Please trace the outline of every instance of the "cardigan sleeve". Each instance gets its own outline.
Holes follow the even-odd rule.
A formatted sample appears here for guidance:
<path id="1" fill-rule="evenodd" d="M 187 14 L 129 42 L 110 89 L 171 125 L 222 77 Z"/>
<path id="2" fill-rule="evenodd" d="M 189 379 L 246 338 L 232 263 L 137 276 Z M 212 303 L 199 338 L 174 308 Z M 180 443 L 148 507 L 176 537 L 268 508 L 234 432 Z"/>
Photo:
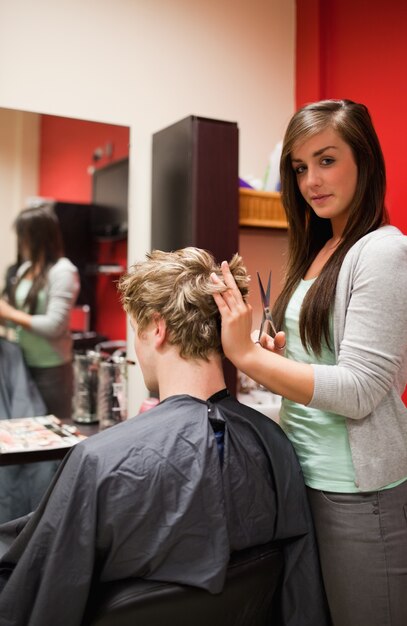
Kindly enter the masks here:
<path id="1" fill-rule="evenodd" d="M 76 300 L 79 290 L 79 280 L 78 273 L 74 265 L 66 259 L 60 259 L 50 270 L 48 276 L 48 283 L 47 306 L 45 314 L 36 314 L 32 316 L 31 325 L 32 331 L 38 335 L 48 339 L 54 339 L 64 334 L 69 326 L 70 312 Z"/>
<path id="2" fill-rule="evenodd" d="M 407 337 L 407 238 L 396 230 L 371 239 L 361 245 L 358 256 L 349 259 L 344 269 L 345 279 L 338 278 L 334 318 L 334 325 L 339 324 L 337 364 L 333 366 L 325 365 L 313 365 L 315 379 L 314 394 L 309 406 L 355 419 L 363 418 L 374 410 L 393 386 L 400 386 L 400 394 L 406 380 L 398 380 L 406 367 Z"/>

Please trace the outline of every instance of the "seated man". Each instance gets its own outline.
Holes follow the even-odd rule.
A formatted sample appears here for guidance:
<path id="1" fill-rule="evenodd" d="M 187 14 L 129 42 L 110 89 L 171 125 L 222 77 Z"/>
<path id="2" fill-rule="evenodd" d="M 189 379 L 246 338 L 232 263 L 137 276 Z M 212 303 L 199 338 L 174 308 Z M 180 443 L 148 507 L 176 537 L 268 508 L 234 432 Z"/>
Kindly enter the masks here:
<path id="1" fill-rule="evenodd" d="M 172 253 L 152 252 L 145 262 L 137 263 L 120 283 L 123 305 L 133 325 L 137 358 L 148 389 L 159 393 L 160 403 L 153 409 L 77 444 L 67 456 L 43 501 L 22 529 L 3 557 L 0 566 L 5 584 L 0 596 L 1 623 L 16 626 L 43 626 L 47 624 L 80 625 L 93 580 L 108 581 L 134 577 L 193 585 L 214 593 L 221 592 L 231 551 L 286 538 L 281 624 L 304 626 L 326 625 L 324 601 L 312 528 L 301 472 L 291 445 L 277 424 L 233 399 L 224 387 L 218 310 L 211 293 L 224 288 L 213 284 L 209 275 L 214 271 L 221 275 L 211 256 L 203 250 L 188 248 Z M 240 257 L 235 256 L 230 267 L 243 294 L 247 294 L 248 278 Z"/>

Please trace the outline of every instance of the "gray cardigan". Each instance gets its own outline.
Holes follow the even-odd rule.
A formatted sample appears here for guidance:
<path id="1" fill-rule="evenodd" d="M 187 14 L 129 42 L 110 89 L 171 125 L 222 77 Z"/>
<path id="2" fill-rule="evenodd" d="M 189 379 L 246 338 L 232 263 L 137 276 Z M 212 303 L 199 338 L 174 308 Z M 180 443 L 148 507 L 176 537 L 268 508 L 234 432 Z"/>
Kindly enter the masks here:
<path id="1" fill-rule="evenodd" d="M 385 226 L 363 237 L 347 253 L 338 277 L 333 317 L 336 365 L 313 365 L 315 377 L 314 394 L 309 406 L 318 409 L 335 412 L 347 417 L 347 426 L 351 451 L 355 472 L 355 484 L 363 491 L 371 491 L 407 476 L 407 410 L 401 399 L 407 377 L 407 238 L 394 226 Z"/>
<path id="2" fill-rule="evenodd" d="M 46 287 L 46 313 L 33 315 L 31 321 L 31 328 L 32 332 L 48 340 L 61 359 L 61 363 L 72 361 L 72 340 L 69 328 L 71 310 L 76 300 L 80 286 L 78 271 L 68 258 L 62 257 L 51 267 L 48 273 Z M 27 262 L 20 267 L 17 273 L 18 277 L 23 276 L 29 267 L 31 262 Z"/>

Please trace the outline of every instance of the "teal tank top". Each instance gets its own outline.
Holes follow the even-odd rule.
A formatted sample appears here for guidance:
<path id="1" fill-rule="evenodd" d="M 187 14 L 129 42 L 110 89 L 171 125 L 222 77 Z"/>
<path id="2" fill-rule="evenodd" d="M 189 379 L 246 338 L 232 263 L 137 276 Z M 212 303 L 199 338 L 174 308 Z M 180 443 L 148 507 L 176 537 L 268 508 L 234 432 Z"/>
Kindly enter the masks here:
<path id="1" fill-rule="evenodd" d="M 351 493 L 360 491 L 355 484 L 355 477 L 346 424 L 346 418 L 335 413 L 327 412 L 302 405 L 283 398 L 280 414 L 280 424 L 295 448 L 303 472 L 306 485 L 312 488 L 325 491 Z M 287 341 L 286 356 L 296 361 L 307 363 L 335 365 L 335 353 L 323 342 L 321 354 L 318 358 L 313 352 L 308 353 L 302 345 L 299 333 L 299 317 L 301 306 L 305 296 L 315 279 L 301 281 L 291 298 L 286 310 L 284 326 Z M 386 487 L 389 488 L 403 482 L 404 479 Z"/>
<path id="2" fill-rule="evenodd" d="M 53 348 L 50 342 L 45 338 L 38 335 L 27 329 L 20 327 L 16 328 L 17 339 L 23 353 L 26 364 L 30 367 L 55 367 L 63 364 L 62 358 Z M 22 279 L 18 284 L 15 295 L 17 308 L 24 311 L 24 301 L 33 282 L 28 279 Z M 45 290 L 41 290 L 38 294 L 38 299 L 35 314 L 43 314 L 46 312 L 46 295 Z"/>

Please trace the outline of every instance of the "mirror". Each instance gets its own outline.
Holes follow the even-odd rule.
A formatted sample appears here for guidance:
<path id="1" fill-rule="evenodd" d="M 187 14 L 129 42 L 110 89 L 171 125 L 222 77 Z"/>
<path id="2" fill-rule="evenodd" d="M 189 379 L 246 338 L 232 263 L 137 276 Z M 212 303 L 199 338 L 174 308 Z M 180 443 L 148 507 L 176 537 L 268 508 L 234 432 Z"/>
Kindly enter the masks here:
<path id="1" fill-rule="evenodd" d="M 129 127 L 29 112 L 0 108 L 0 214 L 1 218 L 0 241 L 0 268 L 2 284 L 8 266 L 16 261 L 16 239 L 12 226 L 15 218 L 21 209 L 36 203 L 41 198 L 52 201 L 63 228 L 66 255 L 77 265 L 83 265 L 80 269 L 83 288 L 81 295 L 82 303 L 89 303 L 92 308 L 91 321 L 92 329 L 111 340 L 126 339 L 126 321 L 118 299 L 114 282 L 127 262 L 127 203 L 129 140 Z"/>

